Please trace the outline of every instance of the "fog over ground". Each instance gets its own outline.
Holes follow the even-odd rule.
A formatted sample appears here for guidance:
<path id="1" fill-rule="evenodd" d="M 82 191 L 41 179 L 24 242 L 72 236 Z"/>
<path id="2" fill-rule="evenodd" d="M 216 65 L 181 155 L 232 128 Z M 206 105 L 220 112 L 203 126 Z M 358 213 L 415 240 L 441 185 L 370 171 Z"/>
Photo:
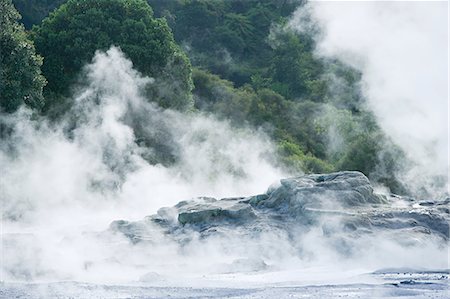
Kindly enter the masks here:
<path id="1" fill-rule="evenodd" d="M 8 132 L 0 145 L 2 228 L 1 281 L 54 281 L 69 280 L 111 284 L 134 282 L 193 286 L 185 277 L 196 276 L 198 286 L 203 286 L 205 277 L 220 280 L 223 287 L 237 281 L 241 287 L 261 283 L 357 283 L 367 280 L 356 275 L 385 267 L 406 267 L 442 269 L 448 267 L 448 242 L 421 233 L 419 238 L 411 231 L 413 241 L 403 245 L 394 234 L 373 231 L 357 240 L 348 237 L 351 249 L 333 239 L 347 234 L 340 228 L 339 217 L 318 219 L 318 224 L 303 231 L 292 229 L 293 235 L 276 229 L 254 236 L 240 235 L 238 228 L 205 240 L 186 230 L 191 242 L 176 242 L 149 226 L 151 242 L 135 244 L 124 236 L 107 230 L 111 222 L 118 219 L 139 220 L 163 207 L 198 196 L 226 197 L 255 195 L 265 192 L 268 186 L 290 175 L 276 165 L 276 149 L 267 136 L 256 129 L 238 127 L 209 115 L 162 110 L 144 97 L 145 87 L 155 81 L 141 76 L 118 48 L 113 47 L 105 53 L 99 51 L 88 65 L 73 98 L 74 106 L 66 118 L 54 124 L 23 109 L 12 115 L 0 115 L 1 125 Z M 308 7 L 313 17 L 325 30 L 316 55 L 341 58 L 362 71 L 365 94 L 382 127 L 408 154 L 417 164 L 406 173 L 400 174 L 416 185 L 429 188 L 434 175 L 446 176 L 448 164 L 447 55 L 446 3 L 311 2 Z M 291 24 L 300 30 L 305 26 L 304 13 L 293 16 Z M 168 153 L 169 163 L 152 164 L 161 152 Z M 256 274 L 243 271 L 256 265 L 264 270 Z M 324 227 L 330 229 L 332 237 L 325 236 Z M 331 208 L 342 209 L 334 203 Z"/>
<path id="2" fill-rule="evenodd" d="M 2 169 L 0 202 L 2 207 L 2 274 L 5 279 L 22 280 L 45 278 L 62 279 L 66 278 L 91 279 L 83 265 L 90 260 L 103 260 L 114 259 L 117 252 L 113 245 L 86 233 L 105 231 L 111 222 L 118 219 L 139 220 L 156 212 L 159 208 L 200 196 L 226 197 L 251 195 L 264 192 L 269 185 L 286 175 L 276 165 L 274 148 L 267 136 L 257 131 L 244 128 L 233 128 L 230 123 L 217 121 L 213 116 L 162 110 L 143 97 L 145 86 L 153 83 L 153 79 L 143 77 L 132 68 L 132 64 L 119 49 L 114 47 L 105 53 L 99 52 L 85 69 L 82 82 L 77 88 L 73 108 L 63 120 L 53 124 L 25 109 L 11 115 L 1 115 L 2 125 L 7 133 L 0 147 L 0 162 Z M 149 163 L 162 151 L 176 161 L 166 165 Z M 105 281 L 109 281 L 103 268 L 92 277 Z M 149 141 L 152 146 L 140 145 L 136 140 Z M 171 245 L 160 241 L 167 252 Z M 115 271 L 116 275 L 125 279 L 123 272 Z"/>
<path id="3" fill-rule="evenodd" d="M 291 20 L 289 25 L 301 31 L 310 29 L 311 23 L 309 18 L 321 28 L 323 33 L 318 38 L 317 55 L 330 58 L 337 58 L 362 71 L 362 87 L 370 109 L 374 112 L 381 127 L 408 155 L 415 163 L 407 173 L 399 174 L 400 179 L 406 181 L 411 189 L 424 187 L 430 193 L 441 193 L 448 190 L 448 140 L 449 136 L 448 125 L 448 1 L 312 1 L 307 5 L 308 9 L 299 9 Z M 435 176 L 442 176 L 447 183 L 439 190 L 430 190 L 437 187 Z"/>

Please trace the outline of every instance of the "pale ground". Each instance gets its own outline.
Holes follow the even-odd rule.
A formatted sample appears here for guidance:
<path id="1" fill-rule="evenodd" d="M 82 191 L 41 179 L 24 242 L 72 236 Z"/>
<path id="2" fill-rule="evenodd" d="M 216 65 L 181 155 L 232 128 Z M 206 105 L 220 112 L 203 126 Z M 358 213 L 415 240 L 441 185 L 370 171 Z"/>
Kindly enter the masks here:
<path id="1" fill-rule="evenodd" d="M 404 270 L 384 271 L 374 274 L 361 274 L 343 273 L 340 278 L 323 277 L 319 278 L 314 275 L 301 281 L 288 281 L 289 276 L 299 278 L 307 273 L 285 272 L 276 272 L 245 274 L 230 274 L 213 277 L 194 279 L 190 281 L 180 281 L 175 283 L 171 281 L 158 282 L 151 285 L 140 283 L 117 285 L 96 284 L 76 282 L 28 283 L 6 283 L 0 284 L 0 298 L 142 298 L 397 298 L 401 299 L 414 298 L 438 298 L 446 299 L 450 298 L 448 270 L 423 272 Z M 274 283 L 257 283 L 268 279 L 273 279 Z M 338 276 L 338 272 L 333 274 Z"/>

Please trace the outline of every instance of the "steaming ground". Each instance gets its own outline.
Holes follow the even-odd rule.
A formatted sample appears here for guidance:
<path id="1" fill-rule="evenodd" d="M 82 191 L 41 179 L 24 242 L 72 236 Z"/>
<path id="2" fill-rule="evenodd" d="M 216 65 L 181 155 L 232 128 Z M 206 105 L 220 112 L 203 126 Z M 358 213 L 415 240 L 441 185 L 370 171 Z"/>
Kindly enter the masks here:
<path id="1" fill-rule="evenodd" d="M 95 248 L 95 237 L 82 237 L 85 231 L 103 230 L 115 219 L 139 219 L 154 212 L 162 206 L 174 204 L 180 200 L 204 195 L 221 197 L 260 193 L 283 174 L 267 160 L 273 156 L 273 148 L 266 136 L 249 130 L 232 128 L 230 124 L 216 121 L 212 117 L 195 114 L 187 115 L 172 111 L 162 111 L 140 96 L 146 84 L 153 84 L 151 79 L 141 77 L 118 49 L 113 48 L 106 53 L 98 53 L 90 66 L 86 67 L 86 83 L 78 89 L 74 108 L 62 122 L 55 125 L 38 118 L 23 110 L 12 116 L 2 116 L 3 125 L 10 136 L 2 140 L 0 158 L 2 167 L 1 194 L 3 234 L 29 235 L 29 239 L 14 241 L 14 252 L 4 251 L 2 273 L 4 280 L 49 278 L 90 280 L 82 268 L 86 260 L 113 257 L 115 253 L 106 248 Z M 165 165 L 150 163 L 157 158 L 170 161 Z M 106 272 L 98 273 L 98 280 L 110 280 Z M 153 144 L 149 148 L 135 143 L 136 139 L 145 144 Z M 169 155 L 161 158 L 156 155 L 162 150 Z M 115 272 L 121 277 L 127 274 Z"/>
<path id="2" fill-rule="evenodd" d="M 152 227 L 149 242 L 135 243 L 125 236 L 108 231 L 111 222 L 118 219 L 139 220 L 156 212 L 159 208 L 200 196 L 210 196 L 218 198 L 262 194 L 272 184 L 287 176 L 276 164 L 273 146 L 264 134 L 216 120 L 210 116 L 162 110 L 147 101 L 144 95 L 146 86 L 155 82 L 149 78 L 143 78 L 116 47 L 104 53 L 97 53 L 92 63 L 85 68 L 84 82 L 77 88 L 73 110 L 58 123 L 49 123 L 25 110 L 1 118 L 4 137 L 0 146 L 2 225 L 2 252 L 0 296 L 7 298 L 91 297 L 128 298 L 159 297 L 224 297 L 263 298 L 296 296 L 329 297 L 339 294 L 350 296 L 444 298 L 448 285 L 448 243 L 442 244 L 431 238 L 417 246 L 395 246 L 376 233 L 367 237 L 368 243 L 357 244 L 366 253 L 355 259 L 341 259 L 340 251 L 323 241 L 321 227 L 314 227 L 300 238 L 294 238 L 274 228 L 260 234 L 258 242 L 232 231 L 207 241 L 197 238 L 186 247 L 184 241 L 171 239 L 157 226 Z M 375 270 L 393 265 L 398 268 L 414 265 L 414 269 L 395 272 L 383 271 L 372 274 Z M 420 274 L 424 270 L 431 270 L 411 284 L 404 276 Z M 293 238 L 298 247 L 292 246 Z M 379 244 L 373 248 L 367 244 Z"/>

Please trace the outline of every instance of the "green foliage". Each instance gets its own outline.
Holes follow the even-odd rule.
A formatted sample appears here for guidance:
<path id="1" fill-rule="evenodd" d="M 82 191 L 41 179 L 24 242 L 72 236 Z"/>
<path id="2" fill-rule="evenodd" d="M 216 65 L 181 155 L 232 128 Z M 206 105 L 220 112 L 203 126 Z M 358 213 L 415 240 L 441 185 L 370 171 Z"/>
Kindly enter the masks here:
<path id="1" fill-rule="evenodd" d="M 313 156 L 310 154 L 305 154 L 299 146 L 299 145 L 291 141 L 286 140 L 282 140 L 279 144 L 279 152 L 281 156 L 282 162 L 289 167 L 292 171 L 301 170 L 310 173 L 325 173 L 333 171 L 334 167 L 330 164 Z"/>
<path id="2" fill-rule="evenodd" d="M 353 113 L 358 113 L 364 111 L 364 100 L 360 86 L 361 78 L 361 73 L 353 68 L 338 61 L 334 60 L 325 63 L 324 75 L 328 86 L 327 98 L 331 100 L 334 106 L 340 109 L 351 111 Z"/>
<path id="3" fill-rule="evenodd" d="M 267 71 L 267 63 L 273 56 L 273 51 L 267 41 L 271 26 L 289 16 L 302 2 L 298 0 L 286 1 L 264 0 L 211 0 L 177 1 L 148 0 L 157 15 L 166 17 L 174 31 L 175 39 L 181 44 L 185 45 L 188 50 L 188 54 L 194 65 L 206 69 L 226 79 L 230 80 L 237 86 L 242 86 L 251 82 L 251 76 Z"/>
<path id="4" fill-rule="evenodd" d="M 122 50 L 133 62 L 135 68 L 145 75 L 154 76 L 156 80 L 155 89 L 148 92 L 164 107 L 172 107 L 183 110 L 192 107 L 192 100 L 190 94 L 192 86 L 190 65 L 188 59 L 181 51 L 174 41 L 171 31 L 164 19 L 154 18 L 152 10 L 144 0 L 69 0 L 46 18 L 40 26 L 34 28 L 34 39 L 38 52 L 45 57 L 43 72 L 48 80 L 48 85 L 45 89 L 46 96 L 56 98 L 52 95 L 66 95 L 69 91 L 69 87 L 75 82 L 82 67 L 91 60 L 96 50 L 106 50 L 112 45 L 119 46 Z M 168 88 L 169 82 L 174 84 L 177 88 Z"/>
<path id="5" fill-rule="evenodd" d="M 209 111 L 231 120 L 235 123 L 249 123 L 254 126 L 265 127 L 278 143 L 282 162 L 292 170 L 312 172 L 326 172 L 332 170 L 333 166 L 322 159 L 326 157 L 323 131 L 312 116 L 319 113 L 320 109 L 319 104 L 307 101 L 300 103 L 286 100 L 284 97 L 272 90 L 265 88 L 255 91 L 249 84 L 239 88 L 234 88 L 232 83 L 202 70 L 194 69 L 193 76 L 195 88 L 194 93 L 196 100 L 196 105 L 198 109 Z"/>
<path id="6" fill-rule="evenodd" d="M 230 81 L 220 79 L 220 77 L 198 69 L 194 69 L 193 73 L 195 105 L 197 109 L 212 112 L 214 112 L 220 116 L 225 117 L 239 123 L 245 122 L 249 115 L 251 105 L 256 95 L 252 90 L 247 88 L 235 89 Z"/>
<path id="7" fill-rule="evenodd" d="M 34 45 L 29 39 L 24 29 L 23 25 L 19 24 L 20 15 L 15 9 L 10 0 L 2 0 L 0 3 L 0 98 L 0 109 L 7 112 L 14 112 L 18 107 L 24 103 L 32 108 L 39 109 L 44 105 L 44 100 L 42 94 L 42 89 L 46 82 L 41 73 L 42 58 L 38 55 L 36 55 Z"/>
<path id="8" fill-rule="evenodd" d="M 26 29 L 30 29 L 33 25 L 38 24 L 52 11 L 63 3 L 68 0 L 12 0 L 13 3 L 22 16 L 22 23 L 24 24 Z"/>
<path id="9" fill-rule="evenodd" d="M 374 169 L 378 161 L 377 158 L 377 153 L 381 150 L 381 146 L 378 142 L 379 140 L 374 136 L 367 134 L 359 134 L 357 138 L 351 141 L 348 145 L 348 149 L 343 156 L 339 161 L 337 167 L 339 169 L 354 170 L 358 170 L 367 173 Z"/>
<path id="10" fill-rule="evenodd" d="M 322 63 L 313 57 L 313 45 L 312 37 L 304 35 L 300 35 L 288 30 L 283 30 L 275 35 L 273 45 L 274 51 L 269 73 L 273 74 L 274 88 L 278 90 L 282 95 L 288 98 L 298 98 L 303 97 L 315 101 L 323 101 L 326 90 L 326 84 L 320 79 L 323 72 L 323 68 Z"/>
<path id="11" fill-rule="evenodd" d="M 296 99 L 300 98 L 318 102 L 324 102 L 329 87 L 323 77 L 325 69 L 324 63 L 313 56 L 314 43 L 312 36 L 305 34 L 300 35 L 285 27 L 286 19 L 297 8 L 302 5 L 303 1 L 252 0 L 248 1 L 230 0 L 226 1 L 221 0 L 173 1 L 149 0 L 148 2 L 154 7 L 157 14 L 166 16 L 170 21 L 177 41 L 185 46 L 194 66 L 207 70 L 233 82 L 236 87 L 251 84 L 257 88 L 269 88 L 282 95 L 287 99 Z M 265 82 L 257 82 L 258 78 Z"/>

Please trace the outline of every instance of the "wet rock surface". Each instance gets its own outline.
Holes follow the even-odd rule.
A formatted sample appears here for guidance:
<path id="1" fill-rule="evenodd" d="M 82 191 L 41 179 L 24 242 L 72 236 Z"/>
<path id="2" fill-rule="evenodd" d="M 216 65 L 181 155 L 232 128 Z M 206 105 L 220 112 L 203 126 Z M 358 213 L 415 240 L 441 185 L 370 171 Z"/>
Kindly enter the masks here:
<path id="1" fill-rule="evenodd" d="M 416 242 L 429 237 L 448 241 L 449 233 L 449 199 L 418 201 L 394 195 L 386 196 L 375 193 L 368 179 L 360 172 L 347 171 L 328 174 L 315 174 L 280 180 L 280 185 L 270 187 L 266 193 L 248 197 L 227 198 L 219 200 L 205 197 L 181 202 L 173 207 L 160 209 L 156 215 L 148 216 L 143 221 L 131 222 L 121 220 L 111 223 L 110 230 L 123 234 L 135 242 L 150 240 L 155 227 L 167 236 L 186 241 L 185 236 L 192 232 L 198 233 L 202 239 L 231 232 L 248 236 L 255 236 L 262 232 L 277 231 L 289 235 L 319 227 L 325 237 L 339 238 L 339 242 L 351 242 L 352 238 L 358 238 L 376 232 L 382 232 L 403 242 Z"/>

